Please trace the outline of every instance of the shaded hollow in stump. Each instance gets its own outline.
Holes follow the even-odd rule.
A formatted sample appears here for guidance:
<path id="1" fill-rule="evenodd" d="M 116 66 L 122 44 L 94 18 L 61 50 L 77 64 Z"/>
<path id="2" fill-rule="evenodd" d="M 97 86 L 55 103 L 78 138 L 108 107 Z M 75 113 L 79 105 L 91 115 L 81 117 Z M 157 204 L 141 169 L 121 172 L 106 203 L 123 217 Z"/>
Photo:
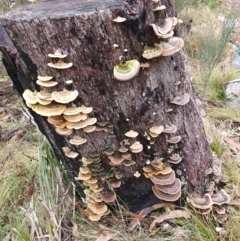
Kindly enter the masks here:
<path id="1" fill-rule="evenodd" d="M 71 135 L 59 135 L 56 131 L 54 126 L 47 121 L 47 117 L 42 116 L 29 109 L 41 131 L 48 139 L 81 197 L 84 197 L 84 182 L 75 180 L 82 165 L 82 157 L 87 158 L 91 157 L 100 160 L 100 164 L 95 164 L 92 169 L 92 176 L 96 177 L 104 188 L 112 188 L 116 194 L 131 211 L 136 211 L 154 204 L 160 201 L 154 194 L 152 190 L 153 182 L 144 176 L 143 167 L 154 160 L 162 158 L 163 166 L 171 166 L 181 183 L 183 199 L 187 192 L 203 195 L 205 187 L 209 183 L 209 179 L 204 173 L 212 164 L 211 155 L 204 131 L 200 116 L 195 105 L 189 74 L 184 63 L 184 51 L 182 50 L 170 56 L 162 56 L 148 60 L 141 57 L 145 46 L 152 46 L 160 41 L 155 35 L 153 29 L 149 24 L 161 22 L 167 15 L 173 17 L 175 13 L 171 0 L 162 0 L 162 4 L 166 6 L 165 10 L 155 12 L 151 11 L 156 7 L 150 0 L 126 1 L 105 0 L 101 1 L 93 0 L 89 1 L 81 0 L 57 1 L 53 0 L 23 7 L 13 11 L 0 18 L 2 38 L 0 44 L 0 49 L 3 53 L 3 60 L 6 68 L 20 95 L 27 89 L 38 92 L 44 88 L 36 84 L 37 76 L 54 76 L 53 80 L 59 82 L 56 86 L 48 88 L 50 92 L 63 90 L 67 80 L 72 80 L 72 90 L 78 90 L 78 98 L 65 105 L 70 105 L 93 107 L 92 113 L 87 114 L 88 118 L 97 118 L 97 131 L 87 133 L 80 129 L 74 129 Z M 149 62 L 150 68 L 141 68 L 137 76 L 127 81 L 116 80 L 113 76 L 113 67 L 119 63 L 119 58 L 135 59 L 142 63 Z M 110 164 L 110 159 L 105 150 L 113 151 L 112 158 L 121 159 L 122 153 L 118 150 L 123 145 L 128 148 L 136 141 L 140 142 L 142 149 L 138 154 L 128 150 L 133 165 L 127 166 L 123 164 L 114 166 Z M 63 62 L 74 63 L 72 67 L 65 69 L 57 69 L 48 67 L 47 63 L 57 61 L 47 56 L 57 50 L 67 55 Z M 173 134 L 162 133 L 154 138 L 149 135 L 150 128 L 154 126 L 170 126 L 175 124 L 177 131 Z M 176 96 L 182 96 L 186 93 L 190 94 L 190 101 L 185 105 L 181 106 L 171 103 Z M 86 138 L 87 142 L 79 146 L 71 145 L 70 140 L 76 135 Z M 76 158 L 68 158 L 63 151 L 62 147 L 68 147 L 79 154 Z M 172 154 L 179 154 L 182 160 L 179 164 L 170 164 L 169 159 Z M 128 138 L 124 134 L 130 130 L 138 131 L 138 136 L 134 138 Z M 121 181 L 121 186 L 113 189 L 110 184 L 116 180 L 116 175 Z M 176 144 L 168 143 L 169 138 L 180 136 L 181 140 Z M 118 16 L 125 17 L 126 21 L 119 23 L 112 21 Z M 177 27 L 173 30 L 177 33 Z M 179 81 L 179 85 L 174 84 Z M 135 176 L 139 173 L 140 177 Z"/>

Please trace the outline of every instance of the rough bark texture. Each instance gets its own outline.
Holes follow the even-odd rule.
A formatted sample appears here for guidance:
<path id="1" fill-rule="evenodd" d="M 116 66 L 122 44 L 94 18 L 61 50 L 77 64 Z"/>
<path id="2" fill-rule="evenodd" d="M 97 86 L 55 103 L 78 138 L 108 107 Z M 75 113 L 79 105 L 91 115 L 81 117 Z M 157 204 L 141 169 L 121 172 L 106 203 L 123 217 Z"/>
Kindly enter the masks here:
<path id="1" fill-rule="evenodd" d="M 82 184 L 74 180 L 78 173 L 82 157 L 94 152 L 101 153 L 108 147 L 118 150 L 120 141 L 125 140 L 124 133 L 131 129 L 140 132 L 138 139 L 145 147 L 141 153 L 132 155 L 137 164 L 131 167 L 121 166 L 117 167 L 123 174 L 121 187 L 116 189 L 116 193 L 133 212 L 158 202 L 151 189 L 153 183 L 143 175 L 138 179 L 132 175 L 137 171 L 142 174 L 142 168 L 148 159 L 152 160 L 157 155 L 167 160 L 169 156 L 168 150 L 170 145 L 165 141 L 172 135 L 162 134 L 155 140 L 154 144 L 150 144 L 144 135 L 152 125 L 176 125 L 178 129 L 176 134 L 182 137 L 181 142 L 175 146 L 175 152 L 180 154 L 183 158 L 182 163 L 172 166 L 182 182 L 183 194 L 187 192 L 203 194 L 209 179 L 204 174 L 205 170 L 211 166 L 211 156 L 201 120 L 194 101 L 190 79 L 183 62 L 183 50 L 171 56 L 157 58 L 150 61 L 150 68 L 142 69 L 138 76 L 129 81 L 121 82 L 113 78 L 113 68 L 124 48 L 128 48 L 128 58 L 145 62 L 141 56 L 145 44 L 152 45 L 157 40 L 149 24 L 156 21 L 155 16 L 152 11 L 152 3 L 148 0 L 109 0 L 99 1 L 71 0 L 67 1 L 59 0 L 25 6 L 21 9 L 12 12 L 0 18 L 1 30 L 0 49 L 3 53 L 5 66 L 20 95 L 26 88 L 39 91 L 40 87 L 36 83 L 37 75 L 51 75 L 60 83 L 50 91 L 63 89 L 65 81 L 69 79 L 73 80 L 73 88 L 79 90 L 79 95 L 74 104 L 94 107 L 92 115 L 99 121 L 109 121 L 113 126 L 113 130 L 116 137 L 110 138 L 107 132 L 95 132 L 87 134 L 78 129 L 74 132 L 88 139 L 87 144 L 78 147 L 70 146 L 68 137 L 61 136 L 56 133 L 52 125 L 47 122 L 45 117 L 40 116 L 30 110 L 42 133 L 47 136 L 57 155 L 62 162 L 69 176 L 76 185 L 78 191 L 82 196 Z M 73 62 L 73 67 L 65 70 L 55 70 L 46 65 L 52 60 L 46 55 L 52 53 L 59 48 L 68 54 L 65 62 Z M 185 93 L 189 93 L 192 98 L 186 106 L 178 106 L 170 103 L 174 97 Z M 169 16 L 174 16 L 174 10 L 170 0 L 162 0 L 162 4 L 166 5 L 166 10 L 159 12 L 158 18 L 165 18 L 165 13 Z M 79 152 L 81 156 L 74 160 L 65 157 L 62 150 L 62 146 L 68 146 L 73 150 Z M 119 15 L 126 17 L 127 21 L 118 25 L 111 20 Z M 102 160 L 105 164 L 105 169 L 110 169 L 108 157 L 102 154 Z M 118 44 L 120 48 L 115 50 L 112 44 Z M 174 83 L 179 80 L 181 84 L 175 87 Z M 169 108 L 173 108 L 172 112 L 165 112 Z"/>

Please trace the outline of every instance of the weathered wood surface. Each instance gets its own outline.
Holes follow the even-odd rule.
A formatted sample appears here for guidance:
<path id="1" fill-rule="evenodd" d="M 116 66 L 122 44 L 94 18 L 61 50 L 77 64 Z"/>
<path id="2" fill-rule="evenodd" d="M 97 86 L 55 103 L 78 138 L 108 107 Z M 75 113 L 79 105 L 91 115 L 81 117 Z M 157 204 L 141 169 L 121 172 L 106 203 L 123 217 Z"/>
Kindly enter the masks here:
<path id="1" fill-rule="evenodd" d="M 51 75 L 60 83 L 50 90 L 62 90 L 67 79 L 73 80 L 73 87 L 79 91 L 79 95 L 74 104 L 93 107 L 93 115 L 99 121 L 109 121 L 113 126 L 115 138 L 109 138 L 106 132 L 94 132 L 86 135 L 81 129 L 74 132 L 88 139 L 88 143 L 79 147 L 74 147 L 69 144 L 69 137 L 59 136 L 45 118 L 31 112 L 41 131 L 47 136 L 57 155 L 62 162 L 69 176 L 75 184 L 79 193 L 83 193 L 81 183 L 74 180 L 81 165 L 81 157 L 72 160 L 65 157 L 62 150 L 62 146 L 67 146 L 85 156 L 93 152 L 102 152 L 108 147 L 118 150 L 120 141 L 125 140 L 124 133 L 131 129 L 140 132 L 138 139 L 144 146 L 143 152 L 132 155 L 137 164 L 131 167 L 119 166 L 118 168 L 123 173 L 122 186 L 115 191 L 131 211 L 135 211 L 158 202 L 151 189 L 152 183 L 142 175 L 138 178 L 134 177 L 133 172 L 138 171 L 142 174 L 142 168 L 148 159 L 152 160 L 157 155 L 167 160 L 169 156 L 168 150 L 169 146 L 166 141 L 171 135 L 162 134 L 157 138 L 154 144 L 150 144 L 144 135 L 152 125 L 176 125 L 178 129 L 177 134 L 183 138 L 175 151 L 183 157 L 183 162 L 173 167 L 180 175 L 176 174 L 182 181 L 183 193 L 187 192 L 203 194 L 205 187 L 210 180 L 204 174 L 205 170 L 210 167 L 212 162 L 210 152 L 200 117 L 195 104 L 190 79 L 183 62 L 183 50 L 171 56 L 157 58 L 150 61 L 150 68 L 141 70 L 138 76 L 129 81 L 123 82 L 118 81 L 113 78 L 113 68 L 124 48 L 128 48 L 128 58 L 147 62 L 141 57 L 145 43 L 151 45 L 157 40 L 149 23 L 155 22 L 151 1 L 147 0 L 131 1 L 117 1 L 111 0 L 97 1 L 73 0 L 67 1 L 57 0 L 27 6 L 0 17 L 0 23 L 8 34 L 18 54 L 9 51 L 6 43 L 0 43 L 0 49 L 3 53 L 6 69 L 16 85 L 19 95 L 26 88 L 39 91 L 40 87 L 36 83 L 37 75 Z M 73 62 L 73 67 L 65 70 L 56 70 L 48 67 L 47 63 L 52 61 L 46 54 L 52 53 L 59 48 L 69 55 L 65 62 Z M 174 97 L 183 94 L 187 91 L 191 96 L 190 102 L 184 106 L 177 106 L 170 103 Z M 174 10 L 170 0 L 162 0 L 162 4 L 166 5 L 167 9 L 159 13 L 159 18 L 164 18 L 166 14 L 174 17 Z M 118 14 L 127 18 L 126 22 L 119 24 L 112 21 Z M 105 168 L 109 168 L 107 158 L 103 153 L 102 160 L 105 164 Z M 178 86 L 173 85 L 178 79 L 182 83 Z M 112 44 L 118 44 L 120 48 L 115 50 Z M 165 112 L 169 108 L 173 108 L 173 112 Z M 149 150 L 147 146 L 152 146 Z"/>

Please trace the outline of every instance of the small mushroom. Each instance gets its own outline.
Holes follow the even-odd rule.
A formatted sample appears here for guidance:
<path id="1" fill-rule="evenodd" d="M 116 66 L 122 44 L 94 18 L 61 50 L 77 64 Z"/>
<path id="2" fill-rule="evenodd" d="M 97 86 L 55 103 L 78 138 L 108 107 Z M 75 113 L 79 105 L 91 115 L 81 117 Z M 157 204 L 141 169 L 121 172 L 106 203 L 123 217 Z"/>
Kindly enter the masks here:
<path id="1" fill-rule="evenodd" d="M 75 115 L 80 113 L 81 111 L 82 113 L 82 107 L 77 107 L 73 106 L 75 107 L 70 107 L 66 108 L 66 110 L 62 113 L 65 115 L 69 115 L 67 116 L 71 115 Z"/>
<path id="2" fill-rule="evenodd" d="M 173 134 L 176 133 L 177 129 L 178 128 L 174 125 L 172 125 L 170 126 L 166 125 L 166 126 L 163 131 L 163 133 Z"/>
<path id="3" fill-rule="evenodd" d="M 72 134 L 73 132 L 73 130 L 72 129 L 64 128 L 60 128 L 58 127 L 54 130 L 60 135 L 62 135 L 67 136 Z"/>
<path id="4" fill-rule="evenodd" d="M 127 20 L 126 19 L 126 18 L 118 16 L 116 18 L 111 21 L 113 21 L 117 23 L 121 23 Z"/>
<path id="5" fill-rule="evenodd" d="M 59 83 L 55 81 L 45 81 L 37 80 L 36 83 L 41 86 L 46 87 L 53 87 L 57 85 Z"/>
<path id="6" fill-rule="evenodd" d="M 183 48 L 184 44 L 184 42 L 182 38 L 178 37 L 171 37 L 167 42 L 161 41 L 159 44 L 163 50 L 162 56 L 168 56 L 172 55 L 177 52 L 181 50 Z"/>
<path id="7" fill-rule="evenodd" d="M 60 59 L 59 59 L 57 63 L 48 63 L 47 65 L 50 67 L 58 69 L 65 69 L 69 68 L 73 66 L 73 63 L 66 63 L 62 61 L 64 60 Z"/>
<path id="8" fill-rule="evenodd" d="M 188 103 L 190 99 L 190 95 L 187 93 L 183 94 L 185 95 L 175 97 L 171 103 L 174 104 L 182 106 Z"/>
<path id="9" fill-rule="evenodd" d="M 23 93 L 23 97 L 26 102 L 30 104 L 34 104 L 33 105 L 37 103 L 36 95 L 37 94 L 28 89 L 26 89 Z"/>
<path id="10" fill-rule="evenodd" d="M 159 6 L 153 9 L 153 12 L 164 10 L 166 9 L 166 6 L 164 5 L 160 5 L 162 6 Z"/>
<path id="11" fill-rule="evenodd" d="M 73 138 L 69 140 L 70 144 L 75 145 L 81 145 L 87 142 L 87 139 L 85 138 L 83 138 L 79 136 L 74 136 Z"/>
<path id="12" fill-rule="evenodd" d="M 229 201 L 231 200 L 229 195 L 222 189 L 221 190 L 211 196 L 213 204 L 221 205 L 224 204 L 231 202 Z"/>
<path id="13" fill-rule="evenodd" d="M 130 138 L 136 138 L 138 136 L 138 132 L 134 131 L 135 130 L 131 130 L 127 132 L 126 131 L 125 136 L 126 136 Z"/>
<path id="14" fill-rule="evenodd" d="M 83 129 L 84 132 L 89 133 L 94 132 L 96 128 L 96 126 L 92 125 L 88 126 Z"/>
<path id="15" fill-rule="evenodd" d="M 103 191 L 100 196 L 102 200 L 103 201 L 107 203 L 111 203 L 115 201 L 116 200 L 116 196 L 115 193 L 109 190 L 110 191 Z"/>
<path id="16" fill-rule="evenodd" d="M 151 177 L 150 176 L 151 181 L 155 184 L 164 185 L 168 185 L 172 184 L 175 180 L 176 179 L 175 176 L 175 172 L 173 170 L 169 173 L 164 175 L 164 174 L 155 175 Z"/>
<path id="17" fill-rule="evenodd" d="M 162 55 L 163 49 L 158 45 L 160 44 L 155 44 L 154 47 L 145 46 L 143 52 L 142 57 L 146 58 L 147 59 L 152 59 L 158 57 Z"/>
<path id="18" fill-rule="evenodd" d="M 180 198 L 181 194 L 181 188 L 177 193 L 173 194 L 167 194 L 163 192 L 156 188 L 155 184 L 152 188 L 153 191 L 156 197 L 162 200 L 170 202 L 174 202 L 178 200 Z"/>
<path id="19" fill-rule="evenodd" d="M 71 151 L 71 149 L 67 147 L 63 147 L 62 149 L 65 155 L 66 156 L 70 158 L 74 159 L 79 156 L 79 153 Z"/>
<path id="20" fill-rule="evenodd" d="M 150 66 L 150 64 L 148 63 L 140 63 L 140 67 L 143 68 L 149 68 Z"/>
<path id="21" fill-rule="evenodd" d="M 182 159 L 179 154 L 175 153 L 176 154 L 172 154 L 170 157 L 170 160 L 168 162 L 173 164 L 177 164 L 181 162 L 182 160 Z"/>
<path id="22" fill-rule="evenodd" d="M 180 142 L 181 138 L 181 136 L 177 136 L 173 137 L 167 140 L 167 142 L 173 144 L 178 144 L 176 143 Z"/>
<path id="23" fill-rule="evenodd" d="M 211 208 L 213 204 L 212 199 L 210 194 L 206 193 L 203 197 L 188 197 L 187 201 L 188 201 L 191 206 L 198 209 L 207 209 Z"/>
<path id="24" fill-rule="evenodd" d="M 87 119 L 88 117 L 87 115 L 82 113 L 79 113 L 75 115 L 65 115 L 65 114 L 63 115 L 64 119 L 70 122 L 77 122 L 82 121 Z"/>
<path id="25" fill-rule="evenodd" d="M 138 60 L 135 59 L 127 61 L 123 62 L 122 62 L 114 67 L 114 73 L 113 71 L 114 78 L 120 81 L 126 81 L 131 79 L 135 77 L 138 73 L 140 69 L 140 64 Z"/>
<path id="26" fill-rule="evenodd" d="M 163 39 L 169 38 L 173 36 L 174 32 L 172 31 L 173 27 L 171 22 L 167 21 L 166 23 L 161 26 L 154 24 L 150 24 L 148 25 L 152 26 L 154 32 L 158 38 L 165 38 Z"/>
<path id="27" fill-rule="evenodd" d="M 164 128 L 161 124 L 160 126 L 152 126 L 150 129 L 149 135 L 153 137 L 156 137 L 163 132 Z"/>
<path id="28" fill-rule="evenodd" d="M 168 194 L 174 194 L 178 193 L 181 189 L 181 183 L 180 179 L 176 178 L 174 182 L 172 184 L 168 185 L 163 185 L 155 184 L 156 189 L 157 189 L 162 192 Z"/>
<path id="29" fill-rule="evenodd" d="M 137 141 L 133 143 L 130 147 L 131 152 L 136 153 L 138 153 L 142 151 L 143 149 L 143 147 L 141 143 Z"/>
<path id="30" fill-rule="evenodd" d="M 63 54 L 59 51 L 61 50 L 57 50 L 53 53 L 55 54 L 48 54 L 48 57 L 53 58 L 61 58 L 59 59 L 64 58 L 68 55 L 67 54 Z"/>
<path id="31" fill-rule="evenodd" d="M 51 100 L 47 100 L 41 99 L 37 94 L 36 96 L 37 102 L 42 105 L 47 105 L 51 103 L 53 101 Z"/>
<path id="32" fill-rule="evenodd" d="M 41 99 L 44 100 L 51 100 L 52 102 L 53 99 L 50 92 L 48 90 L 44 89 L 44 90 L 39 91 L 41 92 L 37 92 L 36 96 Z"/>
<path id="33" fill-rule="evenodd" d="M 68 103 L 76 99 L 78 95 L 78 91 L 76 90 L 70 91 L 68 90 L 64 89 L 61 91 L 53 91 L 52 93 L 52 97 L 56 102 L 61 103 L 63 104 Z"/>
<path id="34" fill-rule="evenodd" d="M 139 178 L 141 175 L 137 170 L 133 175 L 137 178 Z"/>
<path id="35" fill-rule="evenodd" d="M 53 77 L 51 76 L 37 76 L 37 79 L 41 81 L 48 81 L 53 79 Z"/>
<path id="36" fill-rule="evenodd" d="M 81 106 L 82 110 L 82 113 L 87 114 L 91 113 L 93 109 L 92 107 L 87 107 L 83 105 Z"/>

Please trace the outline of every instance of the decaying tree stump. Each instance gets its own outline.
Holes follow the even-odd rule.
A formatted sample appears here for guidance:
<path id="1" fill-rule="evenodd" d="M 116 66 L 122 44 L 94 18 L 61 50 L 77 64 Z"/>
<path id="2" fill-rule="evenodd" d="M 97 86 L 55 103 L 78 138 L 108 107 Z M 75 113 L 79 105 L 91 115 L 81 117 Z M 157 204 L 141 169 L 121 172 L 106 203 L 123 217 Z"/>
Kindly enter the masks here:
<path id="1" fill-rule="evenodd" d="M 161 3 L 166 6 L 165 10 L 153 12 L 154 2 L 147 0 L 107 0 L 99 1 L 71 0 L 67 1 L 59 0 L 25 6 L 0 17 L 0 22 L 3 27 L 1 31 L 5 37 L 1 40 L 0 49 L 3 53 L 5 66 L 20 95 L 27 89 L 39 91 L 43 88 L 36 83 L 38 75 L 43 76 L 48 75 L 53 76 L 58 85 L 48 88 L 51 92 L 64 90 L 67 80 L 73 80 L 72 89 L 78 91 L 78 97 L 72 102 L 77 106 L 85 105 L 94 109 L 88 116 L 97 118 L 97 126 L 107 124 L 102 131 L 87 133 L 80 129 L 73 129 L 73 134 L 66 136 L 57 134 L 53 125 L 47 122 L 47 118 L 29 109 L 41 131 L 49 140 L 71 179 L 75 184 L 80 195 L 84 197 L 83 190 L 87 188 L 82 181 L 75 180 L 82 165 L 82 157 L 99 159 L 100 154 L 101 163 L 99 167 L 100 172 L 92 173 L 100 182 L 104 189 L 111 188 L 111 183 L 117 174 L 121 181 L 121 186 L 113 189 L 117 195 L 130 210 L 136 211 L 159 202 L 152 190 L 153 182 L 144 176 L 143 169 L 149 162 L 161 157 L 164 165 L 171 166 L 182 185 L 182 198 L 188 192 L 203 195 L 206 186 L 211 179 L 204 172 L 212 165 L 211 155 L 199 114 L 196 107 L 188 71 L 185 67 L 185 58 L 183 50 L 166 57 L 162 56 L 148 60 L 141 57 L 145 46 L 152 46 L 160 41 L 149 24 L 160 22 L 167 16 L 174 16 L 175 12 L 171 0 L 162 0 Z M 148 62 L 150 67 L 141 69 L 137 76 L 127 81 L 118 81 L 113 76 L 113 69 L 119 62 L 119 57 L 125 53 L 127 60 L 135 59 L 143 63 Z M 122 165 L 111 166 L 109 157 L 105 151 L 114 150 L 114 158 L 120 159 L 119 149 L 123 144 L 127 148 L 136 141 L 140 142 L 144 150 L 138 153 L 129 152 L 135 164 L 130 166 Z M 47 63 L 54 61 L 47 55 L 58 50 L 67 55 L 63 62 L 73 63 L 73 67 L 66 69 L 57 69 L 48 67 Z M 171 134 L 163 133 L 154 138 L 149 135 L 149 129 L 154 126 L 165 126 L 175 125 L 177 129 L 176 133 Z M 186 93 L 190 94 L 190 101 L 185 105 L 181 106 L 171 103 L 175 97 L 184 95 Z M 87 139 L 85 144 L 78 146 L 71 145 L 69 141 L 75 134 Z M 75 158 L 65 157 L 62 147 L 68 147 L 80 155 Z M 183 158 L 179 165 L 167 162 L 172 154 L 178 154 Z M 134 138 L 127 138 L 124 134 L 130 130 L 138 131 L 138 136 Z M 181 136 L 181 141 L 176 144 L 172 144 L 167 141 L 176 136 Z M 125 22 L 117 23 L 112 20 L 119 16 L 126 18 Z M 111 173 L 109 178 L 101 180 L 101 172 Z M 137 171 L 141 177 L 135 177 Z M 178 34 L 176 27 L 173 31 Z"/>

